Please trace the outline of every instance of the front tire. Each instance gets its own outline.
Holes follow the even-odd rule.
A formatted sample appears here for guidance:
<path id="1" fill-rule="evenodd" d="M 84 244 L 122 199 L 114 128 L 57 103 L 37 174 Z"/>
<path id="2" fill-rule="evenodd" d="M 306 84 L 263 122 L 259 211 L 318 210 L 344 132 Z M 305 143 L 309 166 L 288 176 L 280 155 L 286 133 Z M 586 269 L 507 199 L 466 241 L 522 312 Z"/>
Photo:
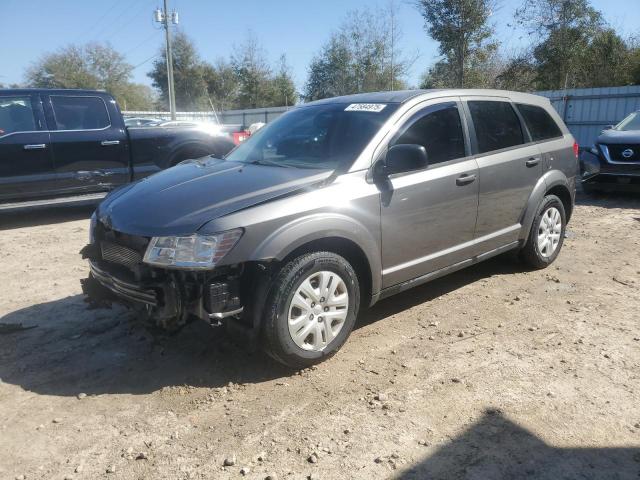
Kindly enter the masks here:
<path id="1" fill-rule="evenodd" d="M 533 268 L 537 269 L 541 269 L 545 268 L 555 261 L 562 247 L 565 234 L 566 222 L 566 215 L 563 203 L 556 195 L 546 195 L 542 201 L 539 207 L 526 243 L 520 252 L 520 256 L 524 263 Z"/>
<path id="2" fill-rule="evenodd" d="M 263 323 L 263 349 L 274 359 L 292 368 L 304 368 L 318 363 L 330 357 L 338 351 L 346 341 L 354 326 L 360 303 L 360 289 L 357 274 L 347 260 L 339 255 L 329 252 L 315 252 L 302 255 L 286 263 L 275 276 L 270 286 L 265 305 Z"/>

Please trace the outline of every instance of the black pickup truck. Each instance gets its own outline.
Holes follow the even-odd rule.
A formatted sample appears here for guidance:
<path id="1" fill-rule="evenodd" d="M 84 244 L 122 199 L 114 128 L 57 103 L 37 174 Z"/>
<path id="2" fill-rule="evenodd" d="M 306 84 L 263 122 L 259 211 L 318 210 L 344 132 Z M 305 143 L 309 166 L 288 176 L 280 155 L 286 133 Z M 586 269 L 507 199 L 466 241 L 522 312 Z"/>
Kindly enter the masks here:
<path id="1" fill-rule="evenodd" d="M 178 126 L 174 127 L 126 127 L 118 105 L 112 96 L 105 92 L 84 90 L 23 89 L 0 89 L 0 211 L 4 211 L 50 205 L 95 202 L 117 187 L 174 165 L 185 159 L 201 157 L 210 154 L 220 157 L 226 154 L 234 145 L 230 138 L 207 128 Z"/>

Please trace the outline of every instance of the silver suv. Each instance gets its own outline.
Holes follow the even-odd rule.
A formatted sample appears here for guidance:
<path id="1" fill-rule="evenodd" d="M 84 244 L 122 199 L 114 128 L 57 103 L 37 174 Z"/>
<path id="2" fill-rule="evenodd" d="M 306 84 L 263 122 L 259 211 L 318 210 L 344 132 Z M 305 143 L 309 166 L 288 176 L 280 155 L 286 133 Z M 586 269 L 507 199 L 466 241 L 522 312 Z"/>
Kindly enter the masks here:
<path id="1" fill-rule="evenodd" d="M 544 268 L 555 260 L 563 244 L 564 233 L 574 205 L 578 146 L 547 99 L 528 94 L 488 90 L 434 90 L 372 93 L 333 98 L 302 105 L 262 128 L 223 159 L 207 157 L 189 161 L 111 193 L 92 216 L 91 243 L 81 251 L 90 261 L 91 274 L 83 283 L 84 291 L 96 302 L 116 300 L 133 305 L 157 325 L 176 330 L 193 316 L 222 326 L 289 366 L 302 367 L 321 361 L 336 352 L 345 342 L 355 324 L 359 310 L 389 296 L 509 250 L 518 250 L 523 261 L 532 268 Z"/>

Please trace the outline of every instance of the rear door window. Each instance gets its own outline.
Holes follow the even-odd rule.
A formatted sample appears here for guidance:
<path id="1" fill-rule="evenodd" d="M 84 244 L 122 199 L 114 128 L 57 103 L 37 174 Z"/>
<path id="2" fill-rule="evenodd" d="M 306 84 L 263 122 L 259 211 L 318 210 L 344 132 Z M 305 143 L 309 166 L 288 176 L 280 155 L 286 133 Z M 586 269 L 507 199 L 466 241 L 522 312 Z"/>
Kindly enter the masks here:
<path id="1" fill-rule="evenodd" d="M 475 130 L 478 146 L 479 153 L 483 153 L 516 146 L 524 143 L 524 136 L 518 116 L 509 102 L 499 101 L 468 101 L 468 105 Z"/>
<path id="2" fill-rule="evenodd" d="M 30 97 L 28 96 L 13 96 L 9 97 L 0 97 L 0 136 L 6 135 L 12 133 L 34 131 L 38 130 L 35 119 Z"/>
<path id="3" fill-rule="evenodd" d="M 411 124 L 399 137 L 393 144 L 417 144 L 425 147 L 430 165 L 465 157 L 465 143 L 461 119 L 456 102 L 449 102 L 426 108 L 426 113 Z"/>
<path id="4" fill-rule="evenodd" d="M 562 137 L 562 132 L 554 120 L 544 108 L 527 104 L 516 104 L 519 111 L 524 119 L 533 141 L 539 141 Z"/>
<path id="5" fill-rule="evenodd" d="M 110 126 L 110 118 L 104 101 L 100 97 L 84 96 L 51 96 L 51 101 L 55 117 L 58 130 L 88 130 L 101 129 Z"/>

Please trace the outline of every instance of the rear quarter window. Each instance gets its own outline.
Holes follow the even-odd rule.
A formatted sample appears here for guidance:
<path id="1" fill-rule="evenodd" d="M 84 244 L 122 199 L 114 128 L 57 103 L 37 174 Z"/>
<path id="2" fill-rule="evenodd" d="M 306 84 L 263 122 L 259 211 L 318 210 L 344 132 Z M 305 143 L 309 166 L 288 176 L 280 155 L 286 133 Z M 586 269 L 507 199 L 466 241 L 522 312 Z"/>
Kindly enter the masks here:
<path id="1" fill-rule="evenodd" d="M 479 153 L 483 153 L 487 152 L 516 146 L 524 143 L 524 137 L 520 121 L 510 102 L 498 101 L 468 101 L 468 105 L 475 131 L 478 145 Z"/>
<path id="2" fill-rule="evenodd" d="M 104 101 L 100 97 L 84 96 L 51 96 L 51 101 L 55 117 L 58 130 L 88 130 L 101 129 L 110 126 L 110 118 Z"/>
<path id="3" fill-rule="evenodd" d="M 531 135 L 533 141 L 539 141 L 562 137 L 562 131 L 550 115 L 544 108 L 527 104 L 516 104 L 522 116 Z"/>

